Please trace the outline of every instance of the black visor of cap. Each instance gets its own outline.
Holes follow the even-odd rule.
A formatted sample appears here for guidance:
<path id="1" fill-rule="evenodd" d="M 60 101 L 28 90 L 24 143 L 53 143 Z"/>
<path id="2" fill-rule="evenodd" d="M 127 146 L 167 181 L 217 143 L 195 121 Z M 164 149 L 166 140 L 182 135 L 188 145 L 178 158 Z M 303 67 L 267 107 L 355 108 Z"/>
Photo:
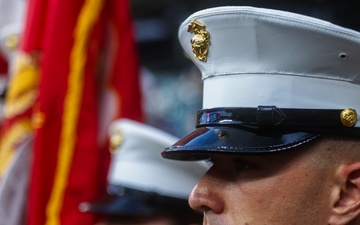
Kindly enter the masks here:
<path id="1" fill-rule="evenodd" d="M 281 109 L 274 106 L 260 106 L 257 108 L 220 108 L 206 109 L 198 111 L 197 118 L 196 130 L 194 131 L 163 151 L 162 156 L 166 158 L 181 160 L 193 160 L 206 159 L 210 153 L 266 153 L 291 149 L 315 139 L 324 133 L 331 133 L 360 136 L 360 129 L 354 127 L 357 120 L 357 116 L 355 110 L 349 109 L 333 109 L 329 110 L 323 109 Z"/>

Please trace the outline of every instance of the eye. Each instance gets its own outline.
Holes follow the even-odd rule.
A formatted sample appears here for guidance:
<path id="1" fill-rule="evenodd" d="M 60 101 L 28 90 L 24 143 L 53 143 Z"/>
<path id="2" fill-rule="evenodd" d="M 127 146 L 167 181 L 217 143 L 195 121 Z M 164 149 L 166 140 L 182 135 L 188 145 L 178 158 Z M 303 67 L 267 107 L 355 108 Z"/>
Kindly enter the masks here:
<path id="1" fill-rule="evenodd" d="M 235 166 L 234 167 L 236 171 L 243 171 L 248 170 L 253 168 L 255 167 L 251 164 L 242 160 L 238 160 L 234 161 L 234 163 Z"/>

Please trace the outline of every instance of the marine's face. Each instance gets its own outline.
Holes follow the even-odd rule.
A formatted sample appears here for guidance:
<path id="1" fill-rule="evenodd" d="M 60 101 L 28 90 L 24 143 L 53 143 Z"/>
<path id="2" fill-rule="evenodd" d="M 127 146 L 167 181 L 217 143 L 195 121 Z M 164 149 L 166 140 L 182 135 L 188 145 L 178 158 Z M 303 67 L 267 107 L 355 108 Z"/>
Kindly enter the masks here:
<path id="1" fill-rule="evenodd" d="M 311 145 L 308 149 L 300 149 L 279 153 L 264 155 L 236 155 L 212 155 L 213 166 L 198 183 L 194 189 L 189 199 L 190 207 L 204 212 L 204 225 L 302 225 L 306 224 L 327 225 L 331 207 L 330 196 L 335 182 L 332 176 L 334 169 L 317 161 L 319 157 Z"/>

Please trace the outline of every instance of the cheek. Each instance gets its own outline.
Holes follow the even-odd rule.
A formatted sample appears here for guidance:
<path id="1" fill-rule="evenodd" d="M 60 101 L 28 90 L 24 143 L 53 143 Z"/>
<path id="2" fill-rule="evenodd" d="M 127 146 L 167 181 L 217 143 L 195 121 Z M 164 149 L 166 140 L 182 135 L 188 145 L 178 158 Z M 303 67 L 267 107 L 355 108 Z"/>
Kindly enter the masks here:
<path id="1" fill-rule="evenodd" d="M 230 188 L 228 193 L 232 193 L 228 197 L 230 203 L 228 208 L 232 214 L 238 217 L 238 220 L 245 220 L 250 224 L 286 224 L 286 221 L 294 221 L 294 224 L 320 224 L 314 221 L 304 221 L 308 218 L 311 217 L 317 221 L 321 218 L 317 215 L 315 219 L 311 214 L 317 214 L 317 210 L 327 203 L 327 193 L 325 189 L 326 185 L 323 184 L 317 176 L 305 171 L 295 171 L 291 173 L 281 174 L 256 180 L 240 181 Z M 235 212 L 243 212 L 241 214 Z"/>

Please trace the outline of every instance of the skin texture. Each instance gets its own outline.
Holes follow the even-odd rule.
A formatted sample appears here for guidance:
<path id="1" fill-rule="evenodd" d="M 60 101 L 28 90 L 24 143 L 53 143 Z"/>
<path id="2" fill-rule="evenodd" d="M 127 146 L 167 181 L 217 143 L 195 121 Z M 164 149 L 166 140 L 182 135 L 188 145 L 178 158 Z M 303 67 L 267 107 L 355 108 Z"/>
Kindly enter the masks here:
<path id="1" fill-rule="evenodd" d="M 190 196 L 189 201 L 191 208 L 204 212 L 204 225 L 302 225 L 306 224 L 319 225 L 360 224 L 357 218 L 359 214 L 360 196 L 360 142 L 356 140 L 333 137 L 327 137 L 293 150 L 275 153 L 256 155 L 211 155 L 210 158 L 213 163 L 211 168 L 198 183 Z"/>

